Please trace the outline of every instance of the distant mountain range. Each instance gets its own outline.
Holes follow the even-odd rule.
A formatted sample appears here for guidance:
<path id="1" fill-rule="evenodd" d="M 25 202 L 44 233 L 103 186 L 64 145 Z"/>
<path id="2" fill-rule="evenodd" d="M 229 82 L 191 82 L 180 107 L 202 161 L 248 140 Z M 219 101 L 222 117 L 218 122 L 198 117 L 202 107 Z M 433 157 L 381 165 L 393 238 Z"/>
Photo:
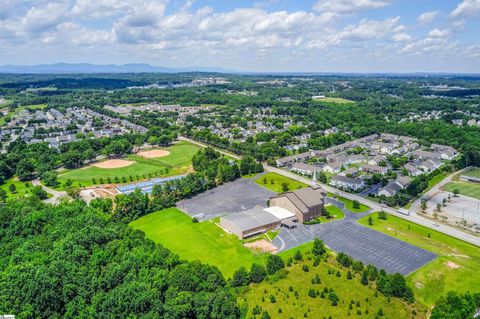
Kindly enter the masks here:
<path id="1" fill-rule="evenodd" d="M 87 63 L 57 63 L 53 64 L 23 65 L 4 65 L 0 66 L 0 73 L 31 74 L 49 74 L 90 73 L 167 73 L 190 72 L 201 72 L 224 73 L 235 73 L 235 71 L 231 71 L 220 68 L 208 67 L 200 67 L 170 68 L 158 66 L 153 66 L 149 64 L 127 64 L 117 65 L 113 64 L 103 65 L 99 65 Z"/>

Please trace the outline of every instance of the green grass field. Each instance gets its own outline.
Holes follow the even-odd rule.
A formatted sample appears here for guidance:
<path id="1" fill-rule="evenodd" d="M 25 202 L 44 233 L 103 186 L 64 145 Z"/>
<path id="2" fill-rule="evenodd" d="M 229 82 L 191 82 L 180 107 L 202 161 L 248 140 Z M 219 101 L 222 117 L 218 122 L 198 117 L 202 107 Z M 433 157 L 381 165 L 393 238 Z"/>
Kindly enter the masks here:
<path id="1" fill-rule="evenodd" d="M 9 179 L 4 184 L 0 186 L 0 188 L 6 191 L 7 195 L 7 199 L 10 199 L 15 198 L 21 196 L 29 196 L 31 190 L 34 186 L 29 182 L 22 182 L 17 180 L 13 178 Z M 13 193 L 11 192 L 9 188 L 11 184 L 15 185 L 16 189 L 17 190 Z M 49 197 L 53 197 L 52 196 L 49 192 L 48 195 Z"/>
<path id="2" fill-rule="evenodd" d="M 144 231 L 147 237 L 169 249 L 180 256 L 182 259 L 191 260 L 196 260 L 217 266 L 228 279 L 236 270 L 242 266 L 249 267 L 254 262 L 263 262 L 264 254 L 257 255 L 242 245 L 242 241 L 235 236 L 225 232 L 219 227 L 212 222 L 208 221 L 199 223 L 193 223 L 190 217 L 179 210 L 175 208 L 170 208 L 144 216 L 137 220 L 130 223 L 132 227 Z"/>
<path id="3" fill-rule="evenodd" d="M 473 292 L 480 292 L 480 278 L 479 274 L 480 264 L 480 248 L 435 231 L 390 215 L 387 220 L 379 220 L 377 214 L 372 214 L 373 222 L 373 226 L 368 226 L 368 217 L 361 218 L 360 223 L 366 226 L 440 255 L 437 258 L 408 276 L 407 280 L 414 291 L 416 298 L 421 302 L 428 306 L 432 306 L 438 298 L 445 295 L 449 291 L 455 291 L 460 293 L 468 291 Z"/>
<path id="4" fill-rule="evenodd" d="M 444 172 L 435 176 L 431 179 L 428 182 L 428 187 L 426 191 L 430 190 L 431 188 L 440 182 L 448 176 L 449 174 L 448 172 Z"/>
<path id="5" fill-rule="evenodd" d="M 342 219 L 344 218 L 344 214 L 342 210 L 335 206 L 330 204 L 325 206 L 326 209 L 330 215 L 331 216 L 335 218 L 327 219 L 325 217 L 321 217 L 321 221 L 324 222 L 332 221 Z"/>
<path id="6" fill-rule="evenodd" d="M 69 179 L 74 180 L 74 185 L 81 186 L 89 186 L 93 184 L 92 178 L 95 177 L 98 184 L 100 178 L 104 178 L 104 183 L 107 183 L 107 178 L 110 177 L 113 183 L 115 177 L 118 177 L 121 182 L 123 176 L 130 182 L 129 176 L 132 176 L 135 180 L 137 175 L 141 179 L 162 176 L 168 176 L 186 173 L 189 169 L 192 156 L 198 151 L 199 147 L 187 142 L 180 142 L 170 147 L 163 148 L 171 153 L 166 157 L 148 159 L 132 154 L 125 158 L 136 162 L 131 165 L 123 168 L 105 169 L 92 166 L 88 166 L 83 168 L 68 171 L 59 175 L 58 181 L 63 183 Z"/>
<path id="7" fill-rule="evenodd" d="M 454 182 L 450 182 L 443 186 L 443 189 L 447 191 L 453 192 L 455 190 L 453 189 L 458 189 L 460 193 L 460 194 L 478 199 L 480 199 L 480 183 L 468 182 L 460 181 L 456 181 Z"/>
<path id="8" fill-rule="evenodd" d="M 241 291 L 238 299 L 240 305 L 247 305 L 248 311 L 246 318 L 260 318 L 260 316 L 254 317 L 252 311 L 255 306 L 259 306 L 270 314 L 271 318 L 304 318 L 306 313 L 306 318 L 358 318 L 374 318 L 381 307 L 384 314 L 381 318 L 425 318 L 426 308 L 416 303 L 409 305 L 396 298 L 391 298 L 390 302 L 380 293 L 375 297 L 375 288 L 371 286 L 365 286 L 360 283 L 360 275 L 356 275 L 350 280 L 346 278 L 348 272 L 337 264 L 332 254 L 327 262 L 321 262 L 319 266 L 314 267 L 310 252 L 311 244 L 307 244 L 280 254 L 286 260 L 298 250 L 302 252 L 304 260 L 287 268 L 288 274 L 286 278 L 276 280 L 267 280 L 260 284 L 254 284 L 249 288 Z M 333 289 L 339 298 L 338 306 L 332 306 L 328 298 L 323 299 L 319 296 L 312 298 L 307 294 L 311 288 L 322 292 L 325 287 Z M 312 284 L 312 280 L 318 275 L 321 280 L 321 284 Z M 306 264 L 309 268 L 308 273 L 301 269 Z M 354 300 L 353 308 L 349 309 L 350 300 Z M 417 316 L 412 316 L 413 308 L 417 311 Z M 336 271 L 340 271 L 341 277 L 335 275 Z M 272 304 L 270 294 L 276 299 Z M 328 274 L 328 270 L 333 270 L 333 274 Z M 361 314 L 356 313 L 360 310 Z"/>
<path id="9" fill-rule="evenodd" d="M 472 176 L 473 177 L 480 178 L 480 168 L 472 168 L 468 170 L 461 174 L 462 175 Z"/>
<path id="10" fill-rule="evenodd" d="M 350 211 L 356 213 L 360 213 L 368 211 L 370 208 L 370 207 L 360 203 L 360 207 L 358 208 L 354 208 L 353 205 L 353 201 L 349 199 L 333 194 L 329 193 L 327 194 L 329 195 L 327 196 L 336 198 L 337 200 L 344 203 L 345 204 L 345 208 Z"/>
<path id="11" fill-rule="evenodd" d="M 341 104 L 352 104 L 356 103 L 354 101 L 342 98 L 330 97 L 326 97 L 324 98 L 318 99 L 314 99 L 314 101 L 330 103 Z"/>
<path id="12" fill-rule="evenodd" d="M 307 185 L 303 183 L 294 180 L 283 176 L 276 173 L 268 173 L 255 180 L 255 183 L 277 193 L 285 192 L 282 187 L 282 183 L 287 183 L 289 190 L 294 190 L 307 187 Z"/>

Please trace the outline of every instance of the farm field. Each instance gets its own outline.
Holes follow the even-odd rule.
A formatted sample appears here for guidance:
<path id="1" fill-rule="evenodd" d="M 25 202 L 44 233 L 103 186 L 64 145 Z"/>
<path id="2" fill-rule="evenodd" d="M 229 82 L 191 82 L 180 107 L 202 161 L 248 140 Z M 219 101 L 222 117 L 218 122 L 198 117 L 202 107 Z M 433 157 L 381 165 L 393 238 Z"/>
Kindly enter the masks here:
<path id="1" fill-rule="evenodd" d="M 294 180 L 283 176 L 276 173 L 267 173 L 255 180 L 255 183 L 277 193 L 281 193 L 284 192 L 282 185 L 285 182 L 288 186 L 289 190 L 294 190 L 307 187 L 307 185 L 303 183 Z"/>
<path id="2" fill-rule="evenodd" d="M 360 203 L 360 204 L 359 208 L 354 208 L 353 205 L 353 201 L 349 199 L 339 196 L 334 194 L 328 193 L 328 196 L 331 197 L 335 198 L 339 201 L 345 204 L 345 208 L 350 211 L 356 213 L 362 213 L 367 211 L 371 208 L 370 207 Z"/>
<path id="3" fill-rule="evenodd" d="M 437 258 L 408 276 L 407 281 L 414 291 L 416 299 L 428 306 L 432 306 L 436 300 L 450 291 L 455 291 L 461 293 L 469 291 L 472 292 L 480 292 L 480 276 L 478 276 L 478 270 L 480 267 L 480 248 L 435 231 L 390 215 L 389 214 L 387 220 L 379 220 L 377 214 L 372 214 L 373 222 L 372 226 L 368 225 L 368 217 L 363 217 L 359 222 L 366 226 L 440 255 Z"/>
<path id="4" fill-rule="evenodd" d="M 480 199 L 480 183 L 468 182 L 460 181 L 456 181 L 454 182 L 450 182 L 444 186 L 443 185 L 443 189 L 447 191 L 452 192 L 455 190 L 453 189 L 458 189 L 460 193 L 460 194 L 478 199 Z"/>
<path id="5" fill-rule="evenodd" d="M 165 157 L 155 158 L 145 158 L 132 154 L 126 157 L 127 160 L 134 161 L 134 163 L 128 166 L 119 168 L 101 168 L 92 166 L 88 166 L 78 169 L 68 171 L 59 175 L 58 180 L 62 184 L 69 179 L 73 181 L 75 186 L 90 186 L 94 184 L 92 178 L 95 178 L 97 183 L 101 183 L 100 179 L 103 179 L 103 183 L 107 183 L 110 177 L 111 183 L 115 182 L 115 176 L 121 182 L 124 177 L 129 183 L 131 175 L 135 180 L 161 176 L 162 177 L 176 175 L 188 172 L 191 164 L 191 159 L 198 150 L 198 146 L 185 142 L 180 142 L 172 146 L 160 149 L 166 150 L 171 153 Z"/>
<path id="6" fill-rule="evenodd" d="M 254 284 L 249 288 L 239 294 L 239 305 L 248 305 L 248 313 L 246 318 L 253 318 L 253 309 L 257 306 L 261 307 L 261 311 L 267 311 L 272 318 L 331 318 L 370 318 L 375 318 L 381 308 L 383 313 L 382 318 L 425 318 L 425 307 L 417 303 L 409 305 L 397 298 L 390 299 L 379 293 L 371 285 L 365 286 L 361 284 L 359 274 L 354 275 L 352 279 L 347 279 L 347 270 L 337 264 L 332 254 L 327 261 L 321 262 L 317 267 L 313 266 L 312 256 L 310 252 L 311 244 L 307 244 L 279 254 L 285 260 L 289 259 L 298 249 L 302 252 L 303 260 L 287 268 L 289 274 L 284 278 L 276 280 L 271 279 L 258 284 Z M 332 306 L 327 294 L 326 299 L 319 296 L 309 297 L 309 290 L 313 289 L 322 293 L 325 288 L 332 288 L 339 298 L 338 305 Z M 313 284 L 312 280 L 318 275 L 321 279 L 321 284 Z M 305 272 L 302 268 L 305 264 L 310 271 Z M 352 309 L 348 309 L 352 300 L 354 301 Z M 336 271 L 340 271 L 340 277 L 336 276 Z M 414 308 L 417 314 L 413 315 Z"/>
<path id="7" fill-rule="evenodd" d="M 254 262 L 261 262 L 263 259 L 263 254 L 257 255 L 242 245 L 242 241 L 235 236 L 225 232 L 219 227 L 212 222 L 208 221 L 197 223 L 193 223 L 190 217 L 176 208 L 170 208 L 144 216 L 137 220 L 130 223 L 132 227 L 144 231 L 147 237 L 169 249 L 180 256 L 180 258 L 192 261 L 196 260 L 217 266 L 227 279 L 241 266 L 249 267 Z"/>

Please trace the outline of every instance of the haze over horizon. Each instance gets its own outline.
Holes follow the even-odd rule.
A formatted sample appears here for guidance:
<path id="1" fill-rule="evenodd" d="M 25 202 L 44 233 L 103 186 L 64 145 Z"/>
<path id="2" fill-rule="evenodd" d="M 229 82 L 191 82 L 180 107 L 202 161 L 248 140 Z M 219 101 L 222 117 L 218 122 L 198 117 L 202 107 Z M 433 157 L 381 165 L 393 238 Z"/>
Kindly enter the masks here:
<path id="1" fill-rule="evenodd" d="M 0 64 L 29 65 L 59 63 L 91 63 L 95 65 L 141 63 L 175 69 L 196 66 L 246 72 L 308 72 L 411 73 L 417 72 L 480 73 L 480 39 L 475 31 L 480 29 L 480 0 L 413 1 L 385 0 L 328 0 L 294 1 L 278 0 L 229 2 L 209 0 L 141 0 L 95 0 L 21 1 L 7 0 L 2 2 L 3 10 L 0 14 Z"/>

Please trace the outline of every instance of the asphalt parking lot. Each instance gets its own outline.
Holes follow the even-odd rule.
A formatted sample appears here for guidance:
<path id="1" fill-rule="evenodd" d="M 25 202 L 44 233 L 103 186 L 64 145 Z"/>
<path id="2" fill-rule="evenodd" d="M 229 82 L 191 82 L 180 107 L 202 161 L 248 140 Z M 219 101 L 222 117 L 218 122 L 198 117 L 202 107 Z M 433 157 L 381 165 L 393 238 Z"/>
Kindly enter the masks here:
<path id="1" fill-rule="evenodd" d="M 195 216 L 200 214 L 204 215 L 204 220 L 208 220 L 228 213 L 233 213 L 246 210 L 258 206 L 266 207 L 266 203 L 269 198 L 276 194 L 254 183 L 252 179 L 247 179 L 241 178 L 231 182 L 227 183 L 189 199 L 183 200 L 177 203 L 177 207 L 191 216 Z"/>
<path id="2" fill-rule="evenodd" d="M 283 250 L 295 247 L 301 244 L 312 240 L 317 237 L 323 240 L 328 247 L 337 252 L 343 252 L 355 259 L 359 260 L 366 264 L 371 264 L 390 273 L 399 273 L 406 275 L 414 271 L 435 258 L 435 254 L 397 239 L 358 224 L 355 221 L 356 218 L 347 216 L 344 220 L 322 224 L 312 225 L 301 225 L 297 228 L 292 230 L 282 229 L 281 233 L 274 239 L 273 244 Z"/>

